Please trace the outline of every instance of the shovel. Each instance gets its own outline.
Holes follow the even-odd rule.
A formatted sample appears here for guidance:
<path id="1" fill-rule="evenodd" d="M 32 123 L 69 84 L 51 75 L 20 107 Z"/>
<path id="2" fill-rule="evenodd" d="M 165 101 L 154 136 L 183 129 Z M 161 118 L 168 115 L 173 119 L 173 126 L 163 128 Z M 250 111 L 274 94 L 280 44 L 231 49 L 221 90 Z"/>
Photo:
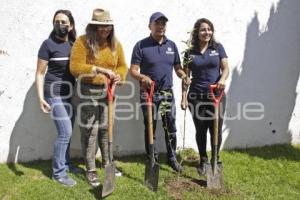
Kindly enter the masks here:
<path id="1" fill-rule="evenodd" d="M 105 177 L 102 190 L 102 197 L 103 197 L 107 196 L 113 192 L 115 183 L 115 165 L 113 161 L 113 112 L 113 98 L 115 90 L 115 83 L 112 83 L 108 78 L 107 80 L 106 87 L 107 91 L 108 103 L 108 149 L 109 163 L 104 165 L 105 169 Z"/>
<path id="2" fill-rule="evenodd" d="M 155 161 L 154 154 L 153 135 L 153 127 L 152 108 L 152 101 L 154 90 L 155 83 L 153 80 L 150 85 L 150 90 L 148 93 L 147 89 L 144 89 L 147 101 L 147 107 L 148 133 L 149 150 L 150 158 L 146 163 L 145 170 L 144 185 L 145 185 L 151 190 L 156 192 L 158 187 L 159 171 L 159 164 Z"/>
<path id="3" fill-rule="evenodd" d="M 186 111 L 188 108 L 187 106 L 184 110 L 184 118 L 183 133 L 183 151 L 185 148 L 185 143 L 186 129 Z M 183 86 L 186 91 L 185 98 L 186 101 L 188 101 L 187 99 L 188 89 L 189 89 L 188 85 L 186 85 L 184 84 Z"/>
<path id="4" fill-rule="evenodd" d="M 213 133 L 213 138 L 212 155 L 211 164 L 206 164 L 207 180 L 207 187 L 210 189 L 221 189 L 223 186 L 223 176 L 222 163 L 218 161 L 217 157 L 218 147 L 218 132 L 219 126 L 218 128 L 219 118 L 219 105 L 220 101 L 224 94 L 224 88 L 220 88 L 216 85 L 210 85 L 210 93 L 212 97 L 214 105 L 215 111 Z M 214 91 L 214 90 L 218 90 L 218 97 L 215 96 Z"/>

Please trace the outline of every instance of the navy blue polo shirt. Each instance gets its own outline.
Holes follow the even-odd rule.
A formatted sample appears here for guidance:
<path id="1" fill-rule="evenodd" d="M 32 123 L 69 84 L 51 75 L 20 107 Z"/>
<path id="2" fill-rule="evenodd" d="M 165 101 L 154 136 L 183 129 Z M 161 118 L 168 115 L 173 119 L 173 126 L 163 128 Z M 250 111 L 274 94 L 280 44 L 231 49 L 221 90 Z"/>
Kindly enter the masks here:
<path id="1" fill-rule="evenodd" d="M 174 65 L 180 64 L 180 58 L 176 44 L 170 40 L 165 37 L 163 42 L 160 44 L 150 36 L 136 43 L 132 53 L 131 64 L 135 64 L 140 66 L 140 73 L 149 76 L 154 82 L 155 80 L 156 90 L 171 89 L 173 85 L 173 71 Z"/>
<path id="2" fill-rule="evenodd" d="M 223 58 L 227 58 L 226 52 L 225 51 L 223 47 L 219 42 L 216 49 L 210 46 L 207 49 L 202 55 L 200 51 L 195 50 L 191 50 L 189 54 L 189 55 L 191 59 L 191 63 L 189 64 L 189 68 L 191 72 L 192 78 L 192 83 L 191 83 L 189 91 L 191 92 L 200 93 L 205 93 L 209 92 L 209 85 L 217 82 L 220 78 L 221 72 L 220 74 L 221 60 Z M 186 52 L 185 58 L 189 57 L 188 56 Z"/>
<path id="3" fill-rule="evenodd" d="M 53 38 L 49 38 L 43 42 L 39 50 L 38 54 L 38 58 L 48 61 L 48 65 L 47 72 L 45 76 L 44 85 L 44 96 L 46 97 L 65 96 L 69 95 L 72 91 L 72 86 L 70 89 L 70 83 L 73 87 L 75 79 L 71 74 L 69 70 L 69 61 L 72 44 L 68 41 L 62 41 L 54 37 Z"/>

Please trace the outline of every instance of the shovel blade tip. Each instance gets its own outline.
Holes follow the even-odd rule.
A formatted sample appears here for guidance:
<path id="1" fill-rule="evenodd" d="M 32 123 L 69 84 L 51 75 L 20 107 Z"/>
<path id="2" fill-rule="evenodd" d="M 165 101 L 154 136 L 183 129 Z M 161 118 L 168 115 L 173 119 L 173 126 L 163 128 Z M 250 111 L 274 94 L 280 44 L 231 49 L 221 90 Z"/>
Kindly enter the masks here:
<path id="1" fill-rule="evenodd" d="M 114 164 L 110 163 L 112 164 L 105 165 L 105 177 L 102 190 L 102 197 L 103 197 L 107 196 L 113 192 L 115 183 L 115 168 Z"/>
<path id="2" fill-rule="evenodd" d="M 210 189 L 219 189 L 223 188 L 224 183 L 223 176 L 222 164 L 217 164 L 214 166 L 208 164 L 206 165 L 207 179 L 207 188 Z"/>
<path id="3" fill-rule="evenodd" d="M 159 166 L 156 162 L 153 166 L 151 163 L 147 163 L 145 168 L 145 172 L 144 185 L 148 187 L 151 190 L 155 192 L 156 192 L 158 188 L 159 172 Z"/>

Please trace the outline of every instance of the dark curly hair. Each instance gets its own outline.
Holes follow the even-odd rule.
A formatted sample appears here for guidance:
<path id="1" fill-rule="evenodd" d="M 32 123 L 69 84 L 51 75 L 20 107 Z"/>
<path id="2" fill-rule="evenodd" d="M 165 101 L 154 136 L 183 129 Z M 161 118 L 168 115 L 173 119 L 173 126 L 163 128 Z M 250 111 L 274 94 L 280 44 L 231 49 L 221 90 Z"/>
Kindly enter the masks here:
<path id="1" fill-rule="evenodd" d="M 209 25 L 212 31 L 212 36 L 208 44 L 211 48 L 216 49 L 218 45 L 214 37 L 214 32 L 215 32 L 213 23 L 209 20 L 205 18 L 200 18 L 202 19 L 198 19 L 194 25 L 193 32 L 192 30 L 191 37 L 191 41 L 192 49 L 195 50 L 199 50 L 200 46 L 199 45 L 199 30 L 202 23 L 205 23 Z"/>
<path id="2" fill-rule="evenodd" d="M 52 24 L 53 23 L 54 25 L 56 15 L 61 14 L 63 14 L 67 16 L 70 22 L 70 23 L 73 27 L 73 28 L 68 34 L 68 38 L 71 44 L 72 44 L 75 42 L 76 38 L 76 36 L 75 21 L 72 15 L 71 11 L 67 10 L 57 10 L 54 15 L 53 20 Z M 51 32 L 49 37 L 52 38 L 55 36 L 55 32 L 53 29 L 52 32 Z"/>

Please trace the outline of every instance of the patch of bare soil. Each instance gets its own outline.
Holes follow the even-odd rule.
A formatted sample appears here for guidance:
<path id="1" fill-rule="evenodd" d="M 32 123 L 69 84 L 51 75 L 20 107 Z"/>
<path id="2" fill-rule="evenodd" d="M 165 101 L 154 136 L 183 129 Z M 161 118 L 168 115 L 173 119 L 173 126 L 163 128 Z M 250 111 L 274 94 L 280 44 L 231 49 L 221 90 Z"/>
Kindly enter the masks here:
<path id="1" fill-rule="evenodd" d="M 182 196 L 183 192 L 190 191 L 194 191 L 199 190 L 199 184 L 189 179 L 181 177 L 177 177 L 175 178 L 170 178 L 165 181 L 168 194 L 168 195 L 173 197 L 177 200 L 182 200 L 183 198 Z"/>
<path id="2" fill-rule="evenodd" d="M 217 198 L 221 196 L 231 197 L 238 196 L 238 193 L 237 193 L 226 188 L 227 187 L 217 190 L 211 190 L 207 189 L 205 180 L 194 179 L 190 179 L 182 177 L 172 177 L 174 178 L 169 178 L 165 180 L 168 195 L 176 199 L 177 200 L 183 200 L 183 193 L 188 191 L 189 192 L 206 192 L 213 196 Z"/>

